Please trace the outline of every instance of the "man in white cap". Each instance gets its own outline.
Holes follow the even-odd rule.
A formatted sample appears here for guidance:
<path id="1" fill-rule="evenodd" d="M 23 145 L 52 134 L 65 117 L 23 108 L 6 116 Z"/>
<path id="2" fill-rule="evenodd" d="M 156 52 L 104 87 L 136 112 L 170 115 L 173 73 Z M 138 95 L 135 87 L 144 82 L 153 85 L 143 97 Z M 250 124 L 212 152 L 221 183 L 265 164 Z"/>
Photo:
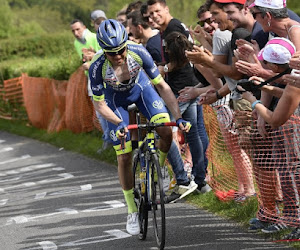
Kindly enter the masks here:
<path id="1" fill-rule="evenodd" d="M 92 23 L 96 32 L 97 32 L 98 28 L 102 21 L 106 20 L 107 18 L 105 12 L 101 10 L 93 10 L 95 11 L 91 12 L 91 17 Z"/>

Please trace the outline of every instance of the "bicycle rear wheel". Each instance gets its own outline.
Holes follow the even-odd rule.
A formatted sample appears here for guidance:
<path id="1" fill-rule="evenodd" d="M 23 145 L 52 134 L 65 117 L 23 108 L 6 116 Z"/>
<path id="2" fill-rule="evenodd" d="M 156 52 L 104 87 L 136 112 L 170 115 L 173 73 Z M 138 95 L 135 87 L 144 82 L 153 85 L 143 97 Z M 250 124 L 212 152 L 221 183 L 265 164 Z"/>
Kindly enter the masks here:
<path id="1" fill-rule="evenodd" d="M 140 240 L 144 240 L 146 239 L 148 224 L 148 206 L 147 191 L 145 187 L 145 191 L 143 193 L 141 190 L 141 180 L 140 176 L 141 170 L 140 163 L 140 159 L 138 154 L 135 154 L 133 158 L 133 164 L 134 184 L 134 189 L 135 201 L 137 205 L 139 214 L 139 218 L 140 230 L 139 238 Z"/>
<path id="2" fill-rule="evenodd" d="M 161 168 L 159 162 L 157 154 L 153 154 L 149 163 L 150 164 L 151 178 L 151 195 L 150 193 L 153 218 L 153 223 L 154 231 L 156 239 L 159 249 L 164 249 L 165 244 L 166 226 L 165 212 L 164 199 L 163 183 L 162 179 Z"/>

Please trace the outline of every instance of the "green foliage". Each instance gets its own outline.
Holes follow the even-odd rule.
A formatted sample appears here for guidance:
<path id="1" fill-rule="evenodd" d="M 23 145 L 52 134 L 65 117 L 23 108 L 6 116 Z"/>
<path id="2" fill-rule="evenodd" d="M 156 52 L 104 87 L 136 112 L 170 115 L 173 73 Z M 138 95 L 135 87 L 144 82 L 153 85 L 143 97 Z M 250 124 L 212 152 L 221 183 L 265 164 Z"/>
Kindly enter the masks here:
<path id="1" fill-rule="evenodd" d="M 25 58 L 34 56 L 42 57 L 55 55 L 59 55 L 70 52 L 74 52 L 74 47 L 73 43 L 74 39 L 71 33 L 66 32 L 59 34 L 47 34 L 21 37 L 17 39 L 13 38 L 8 39 L 4 40 L 0 40 L 0 55 L 1 53 L 0 61 L 23 57 Z"/>
<path id="2" fill-rule="evenodd" d="M 0 39 L 9 37 L 11 29 L 12 29 L 12 12 L 6 0 L 0 0 L 0 7 L 1 5 L 0 12 Z"/>
<path id="3" fill-rule="evenodd" d="M 299 0 L 287 0 L 287 4 L 288 8 L 292 10 L 299 15 L 300 15 L 300 9 Z"/>
<path id="4" fill-rule="evenodd" d="M 64 55 L 58 56 L 43 58 L 34 57 L 26 59 L 18 59 L 2 62 L 0 64 L 0 75 L 3 80 L 19 77 L 22 73 L 26 73 L 30 76 L 37 77 L 42 77 L 51 78 L 59 80 L 68 80 L 70 75 L 81 65 L 81 63 L 76 53 L 65 53 Z"/>

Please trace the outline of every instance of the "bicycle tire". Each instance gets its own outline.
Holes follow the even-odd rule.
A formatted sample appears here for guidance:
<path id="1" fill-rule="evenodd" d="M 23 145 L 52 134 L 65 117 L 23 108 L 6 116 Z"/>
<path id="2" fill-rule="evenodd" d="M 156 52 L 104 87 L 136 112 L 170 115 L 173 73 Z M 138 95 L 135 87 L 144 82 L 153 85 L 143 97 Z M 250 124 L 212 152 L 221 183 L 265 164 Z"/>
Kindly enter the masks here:
<path id="1" fill-rule="evenodd" d="M 166 232 L 166 220 L 165 216 L 164 195 L 163 184 L 161 170 L 157 154 L 151 154 L 151 160 L 149 161 L 151 173 L 151 182 L 150 180 L 151 188 L 151 202 L 153 217 L 153 225 L 156 241 L 159 249 L 164 249 L 165 244 Z"/>
<path id="2" fill-rule="evenodd" d="M 137 205 L 138 209 L 139 216 L 140 232 L 138 236 L 140 240 L 145 240 L 147 235 L 148 221 L 148 206 L 147 191 L 146 189 L 143 195 L 141 191 L 140 170 L 141 172 L 140 165 L 140 159 L 138 154 L 135 154 L 133 158 L 133 165 L 134 185 L 134 189 L 135 201 Z"/>

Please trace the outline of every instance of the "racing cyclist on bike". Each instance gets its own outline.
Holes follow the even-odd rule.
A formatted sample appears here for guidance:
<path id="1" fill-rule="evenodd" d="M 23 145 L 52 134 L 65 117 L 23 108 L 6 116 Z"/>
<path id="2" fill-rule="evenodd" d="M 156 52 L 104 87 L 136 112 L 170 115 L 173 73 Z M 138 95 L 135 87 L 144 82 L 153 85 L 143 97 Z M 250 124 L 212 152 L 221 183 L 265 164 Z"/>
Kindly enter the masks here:
<path id="1" fill-rule="evenodd" d="M 143 46 L 132 42 L 128 40 L 128 35 L 123 25 L 113 19 L 109 19 L 102 22 L 97 32 L 97 40 L 103 51 L 94 57 L 93 62 L 89 69 L 89 75 L 91 82 L 91 86 L 93 93 L 93 102 L 96 110 L 107 120 L 111 138 L 117 155 L 119 179 L 128 208 L 128 213 L 126 229 L 131 235 L 138 235 L 140 231 L 138 219 L 137 207 L 134 200 L 133 185 L 133 177 L 131 161 L 132 159 L 132 147 L 127 127 L 129 123 L 129 118 L 127 107 L 131 104 L 135 103 L 142 114 L 151 122 L 161 123 L 166 122 L 170 122 L 170 118 L 162 100 L 163 99 L 172 114 L 176 119 L 177 126 L 182 130 L 188 132 L 190 128 L 190 123 L 182 119 L 176 98 L 168 85 L 160 74 L 151 56 Z M 160 138 L 158 146 L 161 166 L 163 166 L 172 141 L 172 131 L 170 127 L 160 127 L 156 129 Z M 121 142 L 121 138 L 125 139 L 125 148 L 120 147 Z M 153 86 L 157 88 L 158 94 Z"/>

